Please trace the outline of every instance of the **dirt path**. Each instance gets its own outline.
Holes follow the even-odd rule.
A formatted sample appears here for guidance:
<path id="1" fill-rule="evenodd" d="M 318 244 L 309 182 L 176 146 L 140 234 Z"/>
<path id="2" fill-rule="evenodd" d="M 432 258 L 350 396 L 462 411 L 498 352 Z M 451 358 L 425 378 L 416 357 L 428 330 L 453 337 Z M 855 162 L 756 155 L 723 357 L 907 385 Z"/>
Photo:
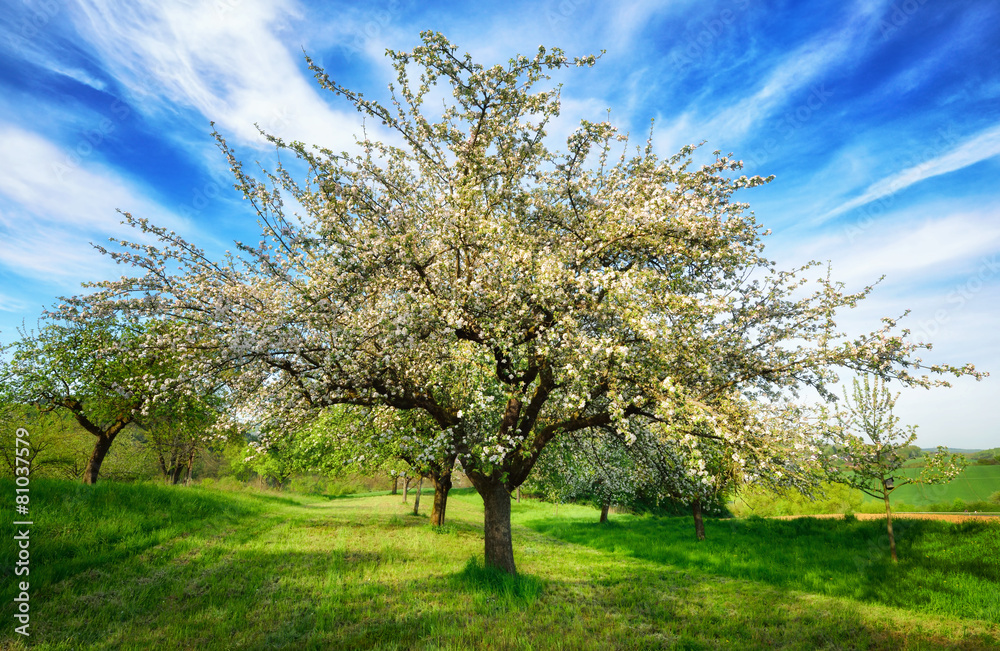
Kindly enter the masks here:
<path id="1" fill-rule="evenodd" d="M 897 513 L 893 512 L 893 520 L 903 518 L 941 520 L 953 522 L 962 522 L 968 520 L 993 520 L 1000 521 L 1000 513 L 982 513 L 978 514 L 972 513 Z M 775 516 L 775 519 L 792 519 L 804 517 L 827 518 L 844 518 L 843 514 L 819 514 L 817 515 L 801 515 Z M 856 513 L 856 517 L 861 520 L 884 519 L 885 513 Z"/>

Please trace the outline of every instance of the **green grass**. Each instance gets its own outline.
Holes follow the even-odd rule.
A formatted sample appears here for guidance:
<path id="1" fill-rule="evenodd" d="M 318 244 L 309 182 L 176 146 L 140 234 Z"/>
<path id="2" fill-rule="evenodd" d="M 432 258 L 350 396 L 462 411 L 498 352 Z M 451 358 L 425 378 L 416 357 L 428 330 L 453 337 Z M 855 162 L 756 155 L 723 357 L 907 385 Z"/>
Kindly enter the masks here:
<path id="1" fill-rule="evenodd" d="M 947 484 L 933 485 L 904 485 L 893 491 L 891 498 L 893 502 L 905 503 L 917 507 L 927 506 L 933 504 L 953 503 L 957 499 L 967 502 L 987 501 L 993 493 L 1000 491 L 1000 465 L 992 466 L 983 466 L 969 465 L 960 476 Z M 909 476 L 917 476 L 920 472 L 920 468 L 907 468 L 902 471 Z M 865 496 L 865 502 L 876 502 L 875 498 Z"/>
<path id="2" fill-rule="evenodd" d="M 890 563 L 885 521 L 802 518 L 786 520 L 756 518 L 706 521 L 707 541 L 693 543 L 693 519 L 621 516 L 603 526 L 589 520 L 572 520 L 566 517 L 529 519 L 526 523 L 537 531 L 565 540 L 622 556 L 645 559 L 667 567 L 682 567 L 707 574 L 762 583 L 784 589 L 845 598 L 858 602 L 882 604 L 919 612 L 1000 622 L 1000 520 L 957 524 L 924 520 L 895 520 L 894 529 L 900 563 Z"/>
<path id="3" fill-rule="evenodd" d="M 1000 493 L 1000 466 L 969 466 L 961 475 L 951 482 L 939 485 L 902 485 L 891 494 L 892 509 L 897 512 L 918 511 L 977 511 L 1000 512 L 1000 502 L 990 501 L 993 496 Z M 853 512 L 884 513 L 884 505 L 881 500 L 842 485 L 824 484 L 824 493 L 812 501 L 793 489 L 780 495 L 764 491 L 750 491 L 742 494 L 727 506 L 734 513 L 741 516 L 756 514 L 764 516 L 785 515 L 806 515 Z M 905 468 L 902 472 L 910 476 L 918 476 L 920 468 Z"/>
<path id="4" fill-rule="evenodd" d="M 414 517 L 399 495 L 365 495 L 333 499 L 147 485 L 100 484 L 93 488 L 57 481 L 32 482 L 31 649 L 715 649 L 720 648 L 863 649 L 996 648 L 1000 643 L 1000 622 L 987 597 L 997 594 L 996 543 L 1000 529 L 935 526 L 912 530 L 900 565 L 926 577 L 924 585 L 888 565 L 880 548 L 869 549 L 866 524 L 807 521 L 785 530 L 769 521 L 708 522 L 709 542 L 693 543 L 688 520 L 614 516 L 611 526 L 597 526 L 595 509 L 524 502 L 512 505 L 518 577 L 501 576 L 482 566 L 482 505 L 476 494 L 458 490 L 449 502 L 449 523 L 440 531 L 428 527 L 426 515 Z M 0 648 L 28 648 L 12 631 L 12 546 L 4 544 Z M 949 611 L 943 595 L 964 595 L 964 600 Z M 14 532 L 7 518 L 0 533 L 9 542 Z M 829 546 L 846 545 L 856 551 L 846 556 Z M 0 480 L 0 489 L 13 496 L 12 482 Z M 917 586 L 924 590 L 915 596 L 898 595 Z M 781 568 L 782 559 L 795 559 L 795 567 Z M 788 557 L 776 556 L 775 547 L 788 548 Z"/>

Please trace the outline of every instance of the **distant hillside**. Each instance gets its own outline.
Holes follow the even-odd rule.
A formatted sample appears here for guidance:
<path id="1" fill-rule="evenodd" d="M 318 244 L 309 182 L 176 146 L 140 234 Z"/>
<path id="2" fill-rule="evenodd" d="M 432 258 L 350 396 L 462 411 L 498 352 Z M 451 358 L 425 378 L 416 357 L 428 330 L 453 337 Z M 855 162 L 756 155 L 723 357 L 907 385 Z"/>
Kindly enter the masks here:
<path id="1" fill-rule="evenodd" d="M 981 449 L 968 449 L 948 447 L 948 451 L 954 453 L 967 454 L 965 455 L 986 451 Z M 935 447 L 925 447 L 920 449 L 924 452 L 934 452 L 938 449 Z M 1000 449 L 994 449 L 992 450 L 1000 451 Z"/>
<path id="2" fill-rule="evenodd" d="M 993 493 L 1000 491 L 1000 466 L 996 465 L 985 466 L 971 465 L 960 476 L 948 484 L 938 485 L 906 485 L 900 487 L 892 493 L 892 501 L 899 503 L 904 503 L 916 506 L 923 506 L 936 503 L 953 502 L 956 498 L 967 502 L 988 500 Z M 906 468 L 904 473 L 914 477 L 920 473 L 919 468 Z M 878 501 L 866 496 L 865 501 Z"/>

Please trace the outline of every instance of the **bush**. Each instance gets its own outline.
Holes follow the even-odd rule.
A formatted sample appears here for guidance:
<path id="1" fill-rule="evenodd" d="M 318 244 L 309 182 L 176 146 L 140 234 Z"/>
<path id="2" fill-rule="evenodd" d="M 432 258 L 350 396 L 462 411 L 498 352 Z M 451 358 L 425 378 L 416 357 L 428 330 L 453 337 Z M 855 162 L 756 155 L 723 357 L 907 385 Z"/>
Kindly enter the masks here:
<path id="1" fill-rule="evenodd" d="M 1000 491 L 996 491 L 998 492 L 995 492 L 990 496 L 989 501 L 996 504 L 1000 504 Z"/>

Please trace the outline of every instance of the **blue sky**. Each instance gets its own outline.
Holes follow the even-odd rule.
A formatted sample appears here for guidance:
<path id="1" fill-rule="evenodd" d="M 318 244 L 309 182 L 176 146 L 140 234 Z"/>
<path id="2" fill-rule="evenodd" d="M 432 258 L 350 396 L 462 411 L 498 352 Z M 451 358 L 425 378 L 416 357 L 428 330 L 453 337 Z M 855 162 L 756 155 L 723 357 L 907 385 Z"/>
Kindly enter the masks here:
<path id="1" fill-rule="evenodd" d="M 643 139 L 653 118 L 657 151 L 667 156 L 684 144 L 707 141 L 706 149 L 733 152 L 754 173 L 777 175 L 774 183 L 742 195 L 773 233 L 766 249 L 784 268 L 813 259 L 832 262 L 834 276 L 853 290 L 886 275 L 870 299 L 842 319 L 852 333 L 877 327 L 879 317 L 913 311 L 905 322 L 915 338 L 936 344 L 927 361 L 974 364 L 996 376 L 979 383 L 961 380 L 951 389 L 905 391 L 898 406 L 904 422 L 919 424 L 921 446 L 986 447 L 1000 446 L 1000 327 L 1000 45 L 1000 2 L 954 0 L 762 2 L 743 0 L 599 3 L 579 0 L 491 3 L 472 9 L 466 3 L 391 1 L 349 4 L 287 1 L 217 0 L 183 2 L 27 0 L 8 4 L 0 22 L 0 341 L 12 341 L 22 320 L 30 327 L 57 296 L 80 293 L 80 282 L 127 275 L 88 244 L 128 235 L 115 209 L 123 209 L 180 232 L 210 251 L 222 251 L 233 239 L 254 237 L 256 223 L 232 188 L 225 162 L 209 134 L 213 120 L 245 161 L 274 159 L 254 127 L 336 149 L 349 148 L 361 123 L 349 106 L 316 87 L 303 60 L 303 49 L 341 83 L 379 98 L 392 76 L 383 51 L 413 48 L 422 29 L 435 29 L 486 64 L 558 45 L 572 55 L 608 51 L 596 67 L 563 73 L 563 114 L 552 135 L 566 134 L 580 118 L 611 120 Z"/>

